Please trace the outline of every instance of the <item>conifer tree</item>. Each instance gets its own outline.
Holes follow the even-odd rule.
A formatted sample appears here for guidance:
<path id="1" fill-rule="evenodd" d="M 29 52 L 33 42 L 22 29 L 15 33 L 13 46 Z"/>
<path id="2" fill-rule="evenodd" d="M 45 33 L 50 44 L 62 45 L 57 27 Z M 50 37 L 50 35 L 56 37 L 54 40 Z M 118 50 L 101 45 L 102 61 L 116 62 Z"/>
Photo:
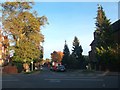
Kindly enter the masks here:
<path id="1" fill-rule="evenodd" d="M 65 42 L 63 53 L 64 55 L 63 54 L 62 64 L 65 65 L 66 68 L 70 67 L 69 66 L 69 60 L 70 52 L 67 44 L 66 43 L 66 39 Z"/>
<path id="2" fill-rule="evenodd" d="M 104 11 L 103 10 L 102 6 L 100 5 L 98 5 L 98 8 L 96 20 L 95 26 L 96 24 L 96 32 L 95 30 L 96 36 L 96 55 L 98 60 L 98 64 L 103 68 L 105 69 L 111 67 L 112 65 L 113 60 L 112 59 L 113 57 L 112 52 L 113 54 L 113 49 L 112 51 L 114 44 L 115 44 L 113 39 L 111 37 L 111 31 L 112 31 L 110 26 L 111 24 L 110 19 L 107 18 Z"/>
<path id="3" fill-rule="evenodd" d="M 105 46 L 103 47 L 106 48 L 108 47 L 105 47 L 109 45 L 107 44 L 111 44 L 110 39 L 109 40 L 111 32 L 110 27 L 111 24 L 110 19 L 107 18 L 104 11 L 103 10 L 102 6 L 100 5 L 98 5 L 98 8 L 96 20 L 95 26 L 96 24 L 96 31 L 95 31 L 97 34 L 97 47 Z"/>
<path id="4" fill-rule="evenodd" d="M 73 45 L 72 56 L 73 54 L 76 59 L 80 59 L 82 55 L 83 50 L 81 45 L 78 44 L 80 44 L 78 38 L 75 36 L 73 43 Z"/>
<path id="5" fill-rule="evenodd" d="M 72 58 L 73 66 L 74 68 L 78 68 L 83 69 L 84 67 L 83 62 L 84 62 L 82 54 L 83 51 L 82 46 L 81 46 L 79 41 L 77 37 L 75 36 L 74 40 L 73 41 L 73 48 L 71 56 Z"/>

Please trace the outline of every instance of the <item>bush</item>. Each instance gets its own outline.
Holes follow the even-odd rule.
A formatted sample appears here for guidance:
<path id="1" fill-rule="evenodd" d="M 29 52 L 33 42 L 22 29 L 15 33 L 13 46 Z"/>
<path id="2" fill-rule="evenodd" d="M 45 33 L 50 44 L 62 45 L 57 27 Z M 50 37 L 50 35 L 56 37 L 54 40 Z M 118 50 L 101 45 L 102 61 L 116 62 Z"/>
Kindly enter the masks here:
<path id="1" fill-rule="evenodd" d="M 17 67 L 18 71 L 18 73 L 21 73 L 23 70 L 23 64 L 20 62 L 13 62 L 13 64 Z"/>

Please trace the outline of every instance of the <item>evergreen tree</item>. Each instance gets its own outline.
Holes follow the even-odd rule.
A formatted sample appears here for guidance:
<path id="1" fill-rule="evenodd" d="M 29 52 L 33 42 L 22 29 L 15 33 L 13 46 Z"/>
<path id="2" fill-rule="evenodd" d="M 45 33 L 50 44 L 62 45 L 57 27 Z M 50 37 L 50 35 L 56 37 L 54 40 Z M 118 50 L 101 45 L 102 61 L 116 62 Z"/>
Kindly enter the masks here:
<path id="1" fill-rule="evenodd" d="M 72 56 L 73 54 L 76 59 L 79 59 L 83 56 L 82 55 L 83 50 L 81 45 L 79 45 L 79 41 L 77 37 L 75 36 L 73 43 L 73 45 Z"/>
<path id="2" fill-rule="evenodd" d="M 107 18 L 104 11 L 103 10 L 102 6 L 100 5 L 98 5 L 98 9 L 97 14 L 96 21 L 95 25 L 96 23 L 96 31 L 95 31 L 97 34 L 97 47 L 99 47 L 104 46 L 102 47 L 107 48 L 107 46 L 111 44 L 111 40 L 110 42 L 111 39 L 109 39 L 110 37 L 111 32 L 110 27 L 111 24 L 109 23 L 111 23 L 109 18 L 108 20 Z"/>
<path id="3" fill-rule="evenodd" d="M 74 63 L 74 68 L 78 68 L 83 69 L 84 68 L 83 61 L 84 63 L 82 53 L 83 51 L 82 46 L 81 46 L 79 41 L 77 37 L 75 36 L 73 43 L 73 45 L 72 56 L 70 57 L 73 57 Z"/>
<path id="4" fill-rule="evenodd" d="M 65 42 L 63 53 L 64 55 L 63 54 L 62 64 L 65 65 L 66 68 L 69 68 L 69 60 L 70 52 L 67 44 L 66 43 L 66 39 Z"/>
<path id="5" fill-rule="evenodd" d="M 104 11 L 103 10 L 102 6 L 100 5 L 98 5 L 98 9 L 97 14 L 96 21 L 95 25 L 96 23 L 96 30 L 95 32 L 97 36 L 96 37 L 96 54 L 98 61 L 98 65 L 99 65 L 103 66 L 101 67 L 105 69 L 107 66 L 107 68 L 111 67 L 113 63 L 112 64 L 113 60 L 113 53 L 112 55 L 113 51 L 113 48 L 115 44 L 114 41 L 111 37 L 111 31 L 112 31 L 110 26 L 111 24 L 110 19 L 107 19 L 107 18 Z"/>

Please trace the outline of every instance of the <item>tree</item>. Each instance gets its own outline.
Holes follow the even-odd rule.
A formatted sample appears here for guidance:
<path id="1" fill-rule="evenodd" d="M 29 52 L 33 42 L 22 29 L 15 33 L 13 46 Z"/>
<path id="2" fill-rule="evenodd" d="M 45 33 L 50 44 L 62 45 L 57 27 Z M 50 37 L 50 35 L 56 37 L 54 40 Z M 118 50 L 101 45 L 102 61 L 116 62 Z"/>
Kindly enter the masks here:
<path id="1" fill-rule="evenodd" d="M 63 53 L 64 54 L 62 60 L 62 64 L 66 66 L 65 67 L 69 68 L 68 67 L 70 66 L 69 61 L 70 52 L 67 44 L 66 43 L 66 39 L 65 42 Z"/>
<path id="2" fill-rule="evenodd" d="M 73 43 L 73 45 L 72 56 L 73 54 L 76 59 L 79 58 L 77 59 L 81 58 L 83 50 L 81 45 L 79 45 L 79 41 L 77 37 L 75 36 Z"/>
<path id="3" fill-rule="evenodd" d="M 106 16 L 105 15 L 105 11 L 104 13 L 103 9 L 101 5 L 98 5 L 98 9 L 97 14 L 96 21 L 95 25 L 96 23 L 96 27 L 97 39 L 97 47 L 98 47 L 104 46 L 104 48 L 108 48 L 106 47 L 111 44 L 111 39 L 109 39 L 110 37 L 111 32 L 110 27 L 111 23 L 109 18 L 108 20 Z"/>
<path id="4" fill-rule="evenodd" d="M 55 51 L 52 53 L 51 54 L 52 61 L 57 62 L 61 62 L 63 57 L 63 52 L 59 51 L 57 51 L 59 52 Z"/>
<path id="5" fill-rule="evenodd" d="M 74 64 L 75 68 L 79 68 L 83 69 L 84 67 L 83 62 L 84 62 L 82 54 L 83 51 L 82 46 L 81 46 L 79 41 L 77 37 L 75 35 L 75 37 L 73 41 L 73 45 L 72 56 L 71 56 L 73 59 L 74 60 Z"/>
<path id="6" fill-rule="evenodd" d="M 47 22 L 47 18 L 45 16 L 39 17 L 36 14 L 36 12 L 30 12 L 31 7 L 32 6 L 30 5 L 34 3 L 28 2 L 6 2 L 2 4 L 3 10 L 3 20 L 4 32 L 9 33 L 7 34 L 12 35 L 15 43 L 15 45 L 10 48 L 15 50 L 15 54 L 12 59 L 15 61 L 28 62 L 30 62 L 34 60 L 35 59 L 39 59 L 40 57 L 40 42 L 42 42 L 44 41 L 44 37 L 41 33 L 41 29 L 40 27 L 45 25 Z"/>
<path id="7" fill-rule="evenodd" d="M 110 26 L 111 24 L 110 19 L 107 19 L 107 18 L 104 11 L 103 10 L 102 6 L 100 5 L 98 5 L 98 9 L 97 14 L 96 21 L 95 25 L 96 23 L 96 29 L 95 33 L 97 34 L 96 39 L 97 43 L 96 44 L 96 56 L 98 60 L 98 64 L 104 68 L 104 69 L 109 68 L 112 66 L 114 61 L 116 61 L 115 58 L 113 60 L 114 55 L 113 55 L 115 48 L 114 50 L 115 45 L 114 41 L 111 37 L 111 31 L 112 31 Z"/>

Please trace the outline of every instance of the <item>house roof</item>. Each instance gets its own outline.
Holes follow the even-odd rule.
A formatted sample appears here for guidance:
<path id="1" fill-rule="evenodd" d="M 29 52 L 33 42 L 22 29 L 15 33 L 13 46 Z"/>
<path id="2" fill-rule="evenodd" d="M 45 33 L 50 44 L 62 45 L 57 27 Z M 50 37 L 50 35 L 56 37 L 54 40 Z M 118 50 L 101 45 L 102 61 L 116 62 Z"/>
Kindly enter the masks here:
<path id="1" fill-rule="evenodd" d="M 91 46 L 94 44 L 95 40 L 93 40 L 90 45 Z"/>
<path id="2" fill-rule="evenodd" d="M 120 29 L 120 19 L 118 20 L 111 25 L 112 31 L 113 33 L 119 31 Z"/>

